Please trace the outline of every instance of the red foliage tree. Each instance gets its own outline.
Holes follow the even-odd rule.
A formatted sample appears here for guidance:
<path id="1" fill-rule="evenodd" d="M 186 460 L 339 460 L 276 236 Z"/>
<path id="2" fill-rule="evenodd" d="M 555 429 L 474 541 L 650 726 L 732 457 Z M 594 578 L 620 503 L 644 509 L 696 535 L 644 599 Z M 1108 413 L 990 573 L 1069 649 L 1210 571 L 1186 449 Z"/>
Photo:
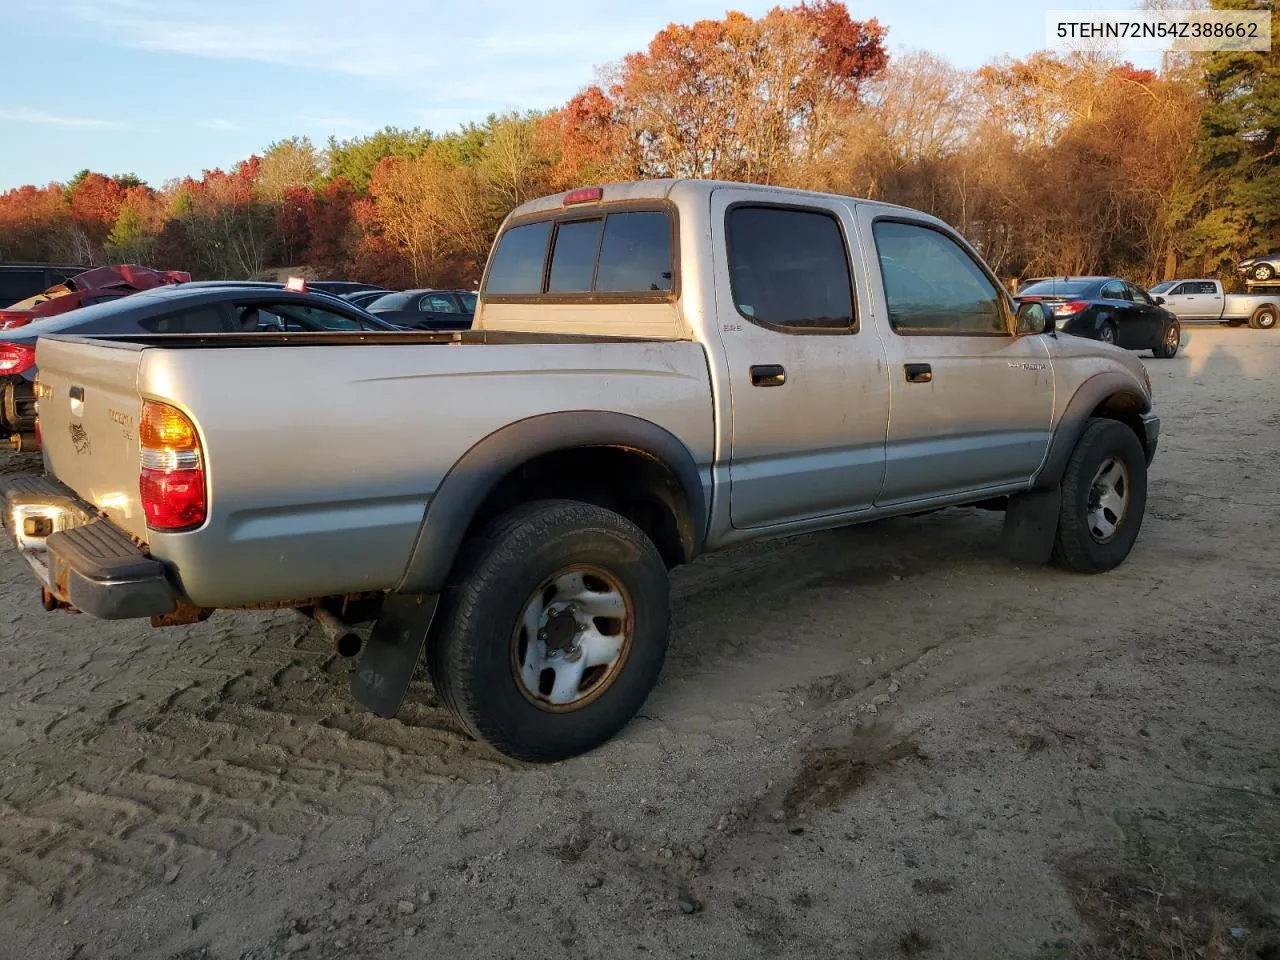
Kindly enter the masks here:
<path id="1" fill-rule="evenodd" d="M 324 276 L 339 276 L 350 270 L 352 258 L 350 249 L 353 223 L 353 205 L 356 199 L 355 191 L 345 179 L 340 178 L 325 185 L 314 194 L 314 202 L 310 223 L 310 241 L 306 255 L 307 262 Z"/>
<path id="2" fill-rule="evenodd" d="M 115 179 L 96 173 L 88 173 L 71 190 L 69 198 L 73 220 L 94 247 L 100 247 L 115 224 L 125 200 L 127 190 Z"/>

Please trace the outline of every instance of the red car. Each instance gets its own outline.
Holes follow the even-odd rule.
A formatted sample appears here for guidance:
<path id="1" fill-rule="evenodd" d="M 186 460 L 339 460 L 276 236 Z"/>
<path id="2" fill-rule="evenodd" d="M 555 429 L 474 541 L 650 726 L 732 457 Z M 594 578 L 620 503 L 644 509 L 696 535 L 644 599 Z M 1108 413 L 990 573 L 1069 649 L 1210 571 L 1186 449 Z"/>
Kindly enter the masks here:
<path id="1" fill-rule="evenodd" d="M 176 284 L 190 281 L 190 274 L 182 271 L 160 271 L 134 264 L 126 264 L 95 268 L 73 276 L 41 293 L 0 310 L 0 330 L 13 329 L 41 319 L 61 314 L 80 307 L 168 284 Z"/>

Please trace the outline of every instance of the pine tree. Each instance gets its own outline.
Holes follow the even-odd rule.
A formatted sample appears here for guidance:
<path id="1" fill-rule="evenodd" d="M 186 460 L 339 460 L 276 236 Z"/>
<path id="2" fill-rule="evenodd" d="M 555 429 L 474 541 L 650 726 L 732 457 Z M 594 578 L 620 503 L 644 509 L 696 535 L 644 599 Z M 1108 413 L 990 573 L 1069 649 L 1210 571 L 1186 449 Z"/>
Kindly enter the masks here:
<path id="1" fill-rule="evenodd" d="M 1192 243 L 1212 266 L 1222 266 L 1230 261 L 1280 245 L 1280 21 L 1273 0 L 1213 0 L 1215 10 L 1272 10 L 1272 41 L 1270 53 L 1227 51 L 1205 55 L 1203 80 L 1206 99 L 1198 137 L 1204 185 L 1198 220 L 1191 232 Z"/>

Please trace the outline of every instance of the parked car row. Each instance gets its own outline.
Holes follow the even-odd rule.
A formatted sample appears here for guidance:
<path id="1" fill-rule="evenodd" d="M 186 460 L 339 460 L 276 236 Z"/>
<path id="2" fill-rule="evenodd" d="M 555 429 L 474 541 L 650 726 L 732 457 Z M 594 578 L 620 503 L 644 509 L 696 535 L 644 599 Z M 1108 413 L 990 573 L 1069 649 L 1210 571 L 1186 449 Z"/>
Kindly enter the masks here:
<path id="1" fill-rule="evenodd" d="M 1175 356 L 1181 343 L 1181 323 L 1217 321 L 1231 326 L 1246 324 L 1255 329 L 1272 330 L 1280 317 L 1280 293 L 1226 294 L 1220 281 L 1204 278 L 1163 281 L 1147 289 L 1116 276 L 1062 276 L 1031 278 L 1021 284 L 1016 295 L 1020 301 L 1042 302 L 1048 308 L 1057 331 L 1113 344 L 1129 350 L 1151 350 L 1153 357 L 1166 359 Z"/>

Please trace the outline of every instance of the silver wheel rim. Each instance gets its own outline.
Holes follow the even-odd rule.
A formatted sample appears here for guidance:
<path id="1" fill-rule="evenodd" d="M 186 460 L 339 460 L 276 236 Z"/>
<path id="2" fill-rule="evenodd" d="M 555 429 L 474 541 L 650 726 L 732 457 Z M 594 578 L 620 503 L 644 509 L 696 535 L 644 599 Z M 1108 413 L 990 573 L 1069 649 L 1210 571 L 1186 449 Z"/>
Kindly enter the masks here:
<path id="1" fill-rule="evenodd" d="M 618 580 L 602 568 L 584 565 L 564 569 L 545 581 L 527 600 L 512 638 L 512 668 L 518 686 L 524 696 L 539 707 L 552 712 L 566 712 L 581 709 L 601 695 L 616 680 L 630 652 L 634 621 L 630 596 Z"/>
<path id="2" fill-rule="evenodd" d="M 1090 533 L 1096 542 L 1105 543 L 1111 540 L 1124 521 L 1130 494 L 1130 479 L 1128 469 L 1119 457 L 1112 457 L 1103 462 L 1095 474 L 1091 484 L 1087 509 L 1087 521 Z"/>
<path id="3" fill-rule="evenodd" d="M 1256 279 L 1261 280 L 1266 280 L 1271 278 L 1273 271 L 1269 266 L 1263 266 L 1256 269 L 1254 274 Z"/>
<path id="4" fill-rule="evenodd" d="M 1258 324 L 1261 329 L 1268 329 L 1274 326 L 1276 321 L 1276 313 L 1269 310 L 1264 310 L 1259 317 Z"/>
<path id="5" fill-rule="evenodd" d="M 1099 338 L 1101 342 L 1114 344 L 1115 340 L 1115 335 L 1113 329 L 1110 325 L 1104 325 L 1101 329 Z"/>
<path id="6" fill-rule="evenodd" d="M 1180 343 L 1180 329 L 1176 324 L 1170 326 L 1169 330 L 1166 336 L 1166 349 L 1170 352 L 1176 351 Z"/>

